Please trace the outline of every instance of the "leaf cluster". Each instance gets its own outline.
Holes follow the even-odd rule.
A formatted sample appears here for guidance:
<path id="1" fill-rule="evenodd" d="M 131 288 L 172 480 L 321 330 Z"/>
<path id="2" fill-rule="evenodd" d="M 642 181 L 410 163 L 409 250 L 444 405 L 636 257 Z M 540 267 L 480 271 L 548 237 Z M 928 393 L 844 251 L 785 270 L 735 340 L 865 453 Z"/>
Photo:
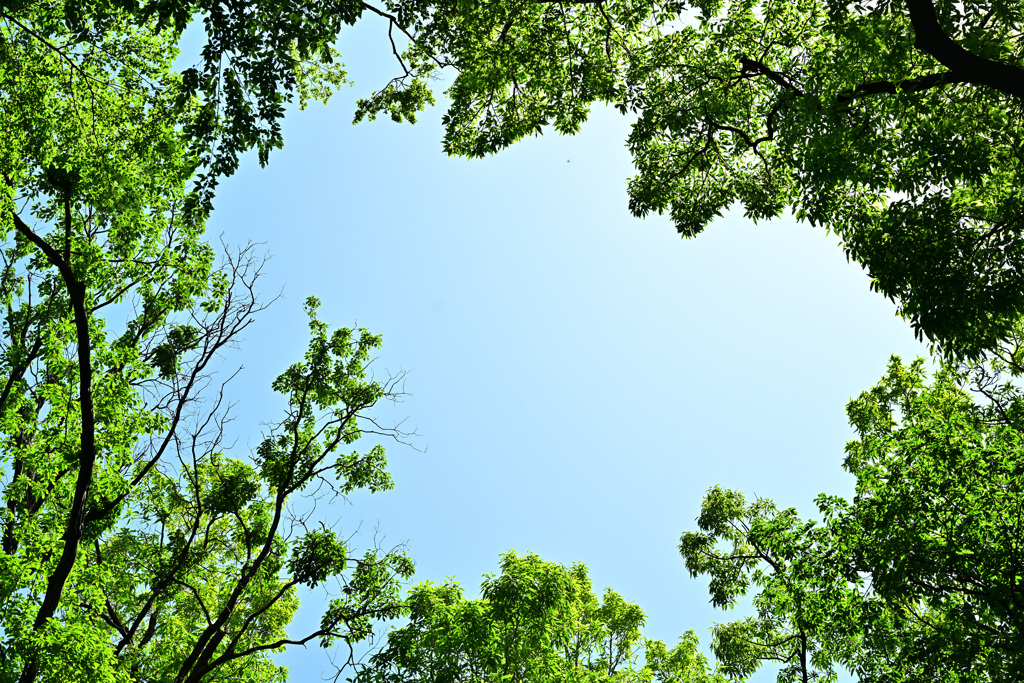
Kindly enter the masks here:
<path id="1" fill-rule="evenodd" d="M 905 367 L 895 356 L 879 385 L 851 402 L 847 411 L 859 437 L 847 445 L 846 469 L 858 478 L 853 501 L 822 494 L 817 503 L 824 522 L 801 521 L 794 510 L 780 510 L 763 498 L 748 504 L 740 493 L 714 487 L 704 500 L 697 531 L 683 533 L 679 549 L 692 576 L 707 575 L 713 604 L 729 608 L 752 592 L 757 615 L 715 627 L 712 647 L 728 675 L 750 675 L 767 661 L 782 662 L 778 680 L 835 680 L 840 666 L 864 681 L 899 681 L 940 680 L 1008 682 L 1019 679 L 1024 669 L 1021 615 L 1021 511 L 1024 507 L 1023 394 L 1011 383 L 999 383 L 981 367 L 943 367 L 928 384 L 921 360 Z"/>
<path id="2" fill-rule="evenodd" d="M 726 683 L 724 678 L 711 671 L 693 632 L 689 632 L 670 650 L 662 642 L 644 639 L 640 633 L 646 617 L 642 610 L 608 588 L 600 601 L 593 593 L 586 566 L 579 562 L 568 568 L 530 554 L 521 556 L 510 550 L 501 556 L 501 574 L 485 575 L 479 599 L 466 599 L 460 585 L 451 577 L 440 585 L 428 581 L 412 587 L 404 603 L 410 622 L 388 634 L 387 644 L 357 671 L 356 683 L 394 683 L 423 680 L 451 683 L 476 681 L 595 683 L 601 682 Z M 641 649 L 646 652 L 646 665 L 637 664 Z"/>

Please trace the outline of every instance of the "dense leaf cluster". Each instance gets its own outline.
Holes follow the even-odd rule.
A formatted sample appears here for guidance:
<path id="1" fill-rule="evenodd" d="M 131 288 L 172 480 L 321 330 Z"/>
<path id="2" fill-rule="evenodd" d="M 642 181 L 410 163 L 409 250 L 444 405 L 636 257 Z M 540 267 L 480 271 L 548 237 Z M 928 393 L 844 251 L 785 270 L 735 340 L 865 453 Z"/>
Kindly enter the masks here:
<path id="1" fill-rule="evenodd" d="M 505 681 L 516 683 L 725 683 L 726 679 L 714 672 L 699 649 L 696 635 L 690 630 L 671 650 L 660 641 L 642 638 L 645 612 L 608 588 L 600 601 L 592 591 L 586 566 L 579 562 L 568 568 L 530 554 L 520 556 L 511 550 L 501 556 L 501 574 L 484 576 L 480 599 L 465 599 L 461 586 L 452 578 L 439 585 L 428 581 L 413 587 L 405 601 L 411 617 L 408 624 L 389 633 L 387 644 L 358 673 L 355 683 L 398 683 L 427 680 L 442 683 L 471 683 L 481 681 Z M 638 665 L 640 650 L 645 651 L 645 665 Z"/>
<path id="2" fill-rule="evenodd" d="M 841 667 L 867 682 L 937 680 L 1011 682 L 1024 676 L 1024 519 L 1024 392 L 1011 384 L 1000 384 L 978 367 L 967 374 L 945 368 L 928 385 L 921 361 L 905 366 L 895 357 L 880 384 L 850 403 L 847 411 L 859 437 L 848 444 L 845 468 L 858 478 L 854 500 L 823 495 L 817 500 L 824 522 L 802 521 L 793 509 L 780 510 L 764 498 L 748 503 L 741 494 L 716 487 L 705 497 L 697 531 L 684 533 L 679 547 L 691 576 L 707 575 L 713 604 L 727 608 L 752 591 L 757 615 L 714 627 L 713 648 L 727 674 L 747 677 L 768 661 L 783 663 L 779 681 L 834 680 Z M 981 401 L 970 395 L 970 380 Z"/>

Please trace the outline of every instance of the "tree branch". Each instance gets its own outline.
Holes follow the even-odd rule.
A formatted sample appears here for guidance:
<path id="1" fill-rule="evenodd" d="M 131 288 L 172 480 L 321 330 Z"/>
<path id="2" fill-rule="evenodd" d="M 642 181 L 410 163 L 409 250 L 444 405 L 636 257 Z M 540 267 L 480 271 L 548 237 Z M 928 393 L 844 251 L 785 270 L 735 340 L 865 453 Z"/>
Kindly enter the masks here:
<path id="1" fill-rule="evenodd" d="M 945 85 L 971 82 L 964 74 L 955 74 L 951 72 L 942 72 L 922 76 L 897 82 L 883 81 L 864 83 L 851 90 L 842 91 L 837 96 L 837 102 L 841 104 L 849 103 L 855 99 L 876 94 L 895 94 L 899 92 L 917 92 Z"/>
<path id="2" fill-rule="evenodd" d="M 1024 69 L 1012 65 L 978 56 L 965 49 L 944 32 L 939 23 L 932 0 L 905 0 L 915 35 L 914 46 L 933 57 L 964 82 L 987 86 L 1024 101 Z"/>
<path id="3" fill-rule="evenodd" d="M 740 57 L 740 63 L 744 72 L 749 72 L 764 75 L 774 82 L 788 90 L 792 91 L 797 94 L 803 94 L 802 91 L 780 73 L 773 70 L 762 62 L 744 57 Z"/>
<path id="4" fill-rule="evenodd" d="M 395 15 L 383 11 L 365 2 L 361 2 L 362 7 L 384 18 L 388 19 L 389 23 L 389 39 L 391 43 L 393 53 L 408 76 L 411 72 L 407 68 L 395 44 L 390 30 L 395 26 L 413 43 L 417 42 L 415 37 L 401 24 Z M 443 68 L 450 65 L 441 61 L 436 55 L 430 52 L 430 57 L 439 67 Z"/>

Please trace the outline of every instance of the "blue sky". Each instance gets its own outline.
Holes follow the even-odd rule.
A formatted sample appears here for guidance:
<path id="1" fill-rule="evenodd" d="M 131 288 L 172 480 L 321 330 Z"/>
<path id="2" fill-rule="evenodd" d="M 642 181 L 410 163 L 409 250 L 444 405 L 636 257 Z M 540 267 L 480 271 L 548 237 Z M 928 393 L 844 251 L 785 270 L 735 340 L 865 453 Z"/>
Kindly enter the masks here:
<path id="1" fill-rule="evenodd" d="M 825 231 L 783 219 L 753 225 L 737 212 L 727 214 L 694 240 L 681 240 L 666 218 L 634 219 L 627 210 L 625 180 L 633 173 L 624 143 L 629 121 L 612 111 L 599 110 L 576 138 L 547 133 L 485 160 L 448 159 L 440 148 L 442 107 L 428 111 L 414 127 L 385 121 L 350 125 L 355 100 L 393 75 L 384 26 L 367 19 L 339 44 L 355 85 L 324 106 L 289 113 L 284 146 L 262 170 L 252 157 L 222 186 L 208 231 L 230 243 L 258 240 L 272 256 L 262 288 L 269 298 L 282 289 L 285 296 L 257 320 L 232 362 L 246 368 L 232 386 L 238 418 L 232 425 L 240 449 L 258 444 L 262 422 L 277 420 L 281 406 L 268 389 L 273 377 L 302 354 L 307 338 L 302 302 L 310 294 L 323 300 L 320 317 L 334 326 L 361 325 L 385 336 L 378 371 L 408 370 L 406 402 L 378 413 L 417 431 L 416 450 L 392 443 L 388 452 L 396 490 L 371 496 L 360 492 L 329 512 L 366 547 L 377 527 L 385 545 L 404 541 L 417 564 L 416 581 L 456 576 L 471 595 L 504 550 L 534 551 L 550 561 L 587 563 L 596 591 L 609 586 L 647 611 L 645 635 L 670 642 L 694 628 L 706 644 L 710 624 L 738 617 L 711 609 L 704 581 L 688 577 L 675 547 L 681 532 L 692 529 L 704 491 L 716 484 L 767 497 L 810 515 L 818 492 L 850 494 L 853 480 L 841 470 L 844 443 L 853 436 L 843 411 L 849 399 L 879 380 L 890 354 L 926 355 L 890 301 L 869 291 L 867 278 Z M 316 680 L 330 665 L 324 652 L 313 646 L 281 657 L 295 680 Z M 312 596 L 296 627 L 315 617 L 317 606 Z M 753 681 L 775 680 L 766 670 Z"/>

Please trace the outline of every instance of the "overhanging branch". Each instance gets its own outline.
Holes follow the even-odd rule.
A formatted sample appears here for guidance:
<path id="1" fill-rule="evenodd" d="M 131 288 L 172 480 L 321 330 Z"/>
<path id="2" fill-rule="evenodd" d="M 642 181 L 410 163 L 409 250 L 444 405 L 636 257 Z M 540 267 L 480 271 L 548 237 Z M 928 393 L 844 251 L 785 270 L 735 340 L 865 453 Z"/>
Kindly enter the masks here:
<path id="1" fill-rule="evenodd" d="M 944 32 L 939 23 L 932 0 L 905 0 L 915 35 L 914 47 L 933 57 L 951 71 L 953 76 L 963 82 L 987 86 L 1024 101 L 1024 69 L 1008 64 L 979 56 L 965 49 Z"/>
<path id="2" fill-rule="evenodd" d="M 851 90 L 847 90 L 839 93 L 836 99 L 841 105 L 862 97 L 877 94 L 895 94 L 899 92 L 917 92 L 945 85 L 971 82 L 965 75 L 948 72 L 941 72 L 897 82 L 883 81 L 864 83 Z"/>

